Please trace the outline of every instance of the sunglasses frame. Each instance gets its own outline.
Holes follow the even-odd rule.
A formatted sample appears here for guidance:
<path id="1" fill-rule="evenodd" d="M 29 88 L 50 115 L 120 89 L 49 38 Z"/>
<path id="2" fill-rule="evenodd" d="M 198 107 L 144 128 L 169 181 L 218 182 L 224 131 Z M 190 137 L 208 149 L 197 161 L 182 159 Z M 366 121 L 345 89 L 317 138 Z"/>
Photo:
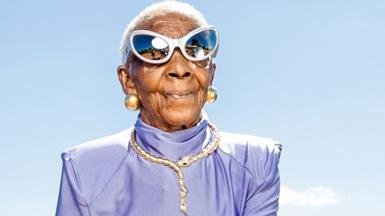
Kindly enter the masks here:
<path id="1" fill-rule="evenodd" d="M 202 26 L 195 29 L 190 32 L 181 38 L 177 39 L 173 39 L 152 31 L 148 30 L 136 30 L 131 33 L 129 37 L 129 42 L 125 51 L 124 61 L 126 61 L 130 50 L 137 57 L 143 61 L 148 63 L 155 64 L 161 64 L 167 62 L 172 56 L 176 47 L 179 47 L 182 53 L 185 58 L 191 61 L 201 61 L 211 56 L 215 57 L 219 44 L 218 32 L 214 26 L 206 25 L 208 26 Z M 145 35 L 154 36 L 159 38 L 165 41 L 168 45 L 169 51 L 166 57 L 162 59 L 157 60 L 153 60 L 145 58 L 139 54 L 133 45 L 133 40 L 136 35 Z M 199 33 L 208 30 L 214 30 L 216 38 L 216 42 L 215 46 L 212 51 L 207 54 L 201 58 L 195 58 L 190 56 L 186 53 L 185 46 L 186 42 L 193 36 Z"/>

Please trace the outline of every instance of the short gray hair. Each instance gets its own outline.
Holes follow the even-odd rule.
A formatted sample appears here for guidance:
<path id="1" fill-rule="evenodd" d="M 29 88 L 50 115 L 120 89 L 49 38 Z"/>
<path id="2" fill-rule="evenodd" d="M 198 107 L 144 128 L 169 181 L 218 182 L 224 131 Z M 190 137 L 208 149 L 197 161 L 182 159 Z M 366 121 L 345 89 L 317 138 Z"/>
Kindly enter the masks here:
<path id="1" fill-rule="evenodd" d="M 129 37 L 130 33 L 143 23 L 155 17 L 164 15 L 172 13 L 177 13 L 192 19 L 192 20 L 196 21 L 199 26 L 208 25 L 208 23 L 202 14 L 190 4 L 182 2 L 172 0 L 164 1 L 152 4 L 139 13 L 127 26 L 123 34 L 120 45 L 120 51 L 123 65 L 126 63 L 126 59 L 127 45 L 129 41 Z"/>

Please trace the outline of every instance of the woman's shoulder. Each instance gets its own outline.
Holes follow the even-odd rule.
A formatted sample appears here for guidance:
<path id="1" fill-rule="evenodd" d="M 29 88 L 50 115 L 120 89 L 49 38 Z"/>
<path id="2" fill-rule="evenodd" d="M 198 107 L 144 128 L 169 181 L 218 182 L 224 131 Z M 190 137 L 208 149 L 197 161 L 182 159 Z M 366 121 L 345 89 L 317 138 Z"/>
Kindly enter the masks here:
<path id="1" fill-rule="evenodd" d="M 76 179 L 78 186 L 76 186 L 82 190 L 81 192 L 87 202 L 91 202 L 103 188 L 113 174 L 120 166 L 128 154 L 128 145 L 131 128 L 129 128 L 119 132 L 84 142 L 63 151 L 61 155 L 64 167 L 64 171 L 73 179 Z"/>
<path id="2" fill-rule="evenodd" d="M 282 144 L 279 140 L 272 138 L 252 135 L 224 132 L 220 132 L 221 138 L 220 149 L 235 160 L 242 166 L 248 170 L 254 175 L 262 175 L 258 177 L 262 178 L 266 173 L 271 171 L 277 167 L 280 157 L 282 148 Z"/>
<path id="3" fill-rule="evenodd" d="M 123 153 L 127 152 L 129 138 L 132 128 L 128 128 L 115 133 L 110 134 L 106 136 L 100 137 L 80 143 L 72 147 L 65 149 L 62 153 L 62 157 L 70 157 L 73 159 L 82 159 L 96 157 L 102 159 L 104 155 L 109 156 Z"/>
<path id="4" fill-rule="evenodd" d="M 225 132 L 221 131 L 220 133 L 221 137 L 221 147 L 229 151 L 235 150 L 236 147 L 239 150 L 246 150 L 250 148 L 256 149 L 260 151 L 274 151 L 275 148 L 282 149 L 282 146 L 279 140 L 267 137 L 258 136 L 245 134 L 235 133 Z"/>

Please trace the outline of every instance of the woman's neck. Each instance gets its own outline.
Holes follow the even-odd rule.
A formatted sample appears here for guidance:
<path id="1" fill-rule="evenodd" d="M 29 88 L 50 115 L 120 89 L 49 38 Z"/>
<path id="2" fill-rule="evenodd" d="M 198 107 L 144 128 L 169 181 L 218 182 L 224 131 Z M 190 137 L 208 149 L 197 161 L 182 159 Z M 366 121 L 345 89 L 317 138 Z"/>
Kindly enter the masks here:
<path id="1" fill-rule="evenodd" d="M 208 126 L 208 117 L 206 114 L 202 113 L 200 121 L 195 125 L 189 128 L 182 130 L 175 131 L 171 132 L 160 129 L 162 128 L 155 127 L 144 122 L 139 114 L 135 127 L 136 135 L 139 145 L 143 147 L 145 151 L 156 156 L 164 157 L 174 161 L 180 160 L 182 156 L 189 155 L 199 153 L 202 149 L 209 141 L 210 137 L 208 134 L 209 129 Z"/>

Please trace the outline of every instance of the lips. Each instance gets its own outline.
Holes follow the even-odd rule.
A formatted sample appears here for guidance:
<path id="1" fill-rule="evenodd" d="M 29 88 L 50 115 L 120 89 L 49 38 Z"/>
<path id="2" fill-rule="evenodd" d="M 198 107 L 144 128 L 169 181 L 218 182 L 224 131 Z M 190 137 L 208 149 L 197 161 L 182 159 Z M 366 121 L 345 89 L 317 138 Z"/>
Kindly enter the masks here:
<path id="1" fill-rule="evenodd" d="M 184 99 L 188 98 L 192 96 L 194 96 L 194 92 L 192 91 L 170 91 L 165 93 L 166 96 L 174 99 Z"/>

